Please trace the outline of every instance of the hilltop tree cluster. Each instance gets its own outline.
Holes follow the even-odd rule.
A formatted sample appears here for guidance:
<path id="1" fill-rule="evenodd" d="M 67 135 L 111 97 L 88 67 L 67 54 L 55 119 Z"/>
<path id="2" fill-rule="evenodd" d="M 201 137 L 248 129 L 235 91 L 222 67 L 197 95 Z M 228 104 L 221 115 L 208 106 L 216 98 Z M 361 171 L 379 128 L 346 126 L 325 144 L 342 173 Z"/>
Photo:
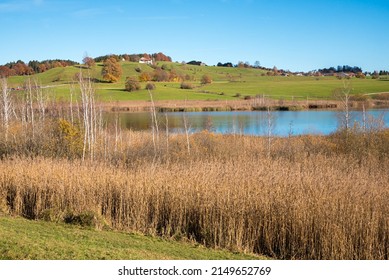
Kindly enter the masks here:
<path id="1" fill-rule="evenodd" d="M 28 75 L 32 75 L 38 73 L 42 73 L 53 68 L 70 66 L 78 64 L 76 61 L 55 59 L 53 60 L 47 60 L 41 61 L 33 60 L 27 63 L 27 64 L 21 60 L 19 60 L 16 62 L 10 62 L 4 65 L 0 66 L 0 77 L 19 76 Z"/>
<path id="2" fill-rule="evenodd" d="M 233 64 L 231 62 L 223 63 L 220 62 L 216 65 L 219 67 L 233 67 Z"/>
<path id="3" fill-rule="evenodd" d="M 362 68 L 357 66 L 354 66 L 352 67 L 348 65 L 345 65 L 341 66 L 333 67 L 320 69 L 317 71 L 322 73 L 322 74 L 341 73 L 352 73 L 356 74 L 358 73 L 362 73 Z"/>
<path id="4" fill-rule="evenodd" d="M 216 66 L 221 67 L 227 67 L 246 68 L 251 68 L 264 70 L 269 71 L 273 71 L 273 69 L 271 68 L 264 67 L 260 66 L 260 62 L 259 61 L 255 61 L 254 65 L 251 65 L 250 62 L 246 61 L 247 62 L 240 61 L 239 60 L 237 64 L 233 64 L 232 62 L 225 62 L 227 63 L 218 62 Z M 280 72 L 288 72 L 281 69 Z"/>
<path id="5" fill-rule="evenodd" d="M 204 65 L 206 64 L 201 61 L 200 61 L 193 60 L 188 62 L 185 64 L 192 65 L 196 65 L 199 66 Z"/>
<path id="6" fill-rule="evenodd" d="M 117 60 L 119 61 L 123 61 L 137 62 L 143 57 L 147 59 L 151 59 L 155 61 L 161 61 L 172 62 L 172 61 L 171 57 L 166 55 L 161 52 L 157 53 L 149 54 L 146 53 L 140 54 L 123 54 L 117 55 L 111 54 L 113 55 L 107 55 L 96 57 L 94 60 L 97 62 L 102 62 L 106 60 L 108 58 L 113 57 Z"/>

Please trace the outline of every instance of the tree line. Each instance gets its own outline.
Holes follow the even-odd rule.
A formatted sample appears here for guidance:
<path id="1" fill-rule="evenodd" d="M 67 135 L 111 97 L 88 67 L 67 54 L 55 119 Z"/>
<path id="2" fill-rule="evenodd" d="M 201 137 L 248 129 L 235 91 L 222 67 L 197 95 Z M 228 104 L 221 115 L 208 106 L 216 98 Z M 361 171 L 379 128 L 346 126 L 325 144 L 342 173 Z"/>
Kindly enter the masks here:
<path id="1" fill-rule="evenodd" d="M 33 60 L 26 63 L 21 60 L 14 62 L 10 62 L 4 65 L 0 65 L 0 77 L 19 76 L 27 75 L 31 75 L 44 72 L 53 68 L 70 66 L 78 64 L 77 62 L 70 60 L 52 59 L 54 60 L 47 60 L 41 61 Z"/>
<path id="2" fill-rule="evenodd" d="M 31 75 L 44 72 L 53 68 L 72 66 L 77 65 L 80 63 L 70 60 L 54 59 L 40 61 L 36 60 L 32 60 L 27 63 L 21 60 L 14 62 L 10 62 L 0 66 L 0 77 L 20 76 Z M 121 54 L 119 55 L 113 54 L 101 56 L 94 58 L 88 56 L 84 57 L 83 62 L 86 66 L 91 67 L 95 65 L 95 63 L 103 63 L 108 60 L 113 59 L 117 61 L 123 61 L 138 62 L 142 58 L 149 59 L 155 61 L 162 61 L 171 62 L 172 58 L 160 52 L 156 53 L 150 54 L 145 53 L 141 54 Z"/>
<path id="3" fill-rule="evenodd" d="M 222 63 L 223 62 L 218 62 L 216 66 L 219 67 L 226 67 L 245 68 L 251 68 L 264 70 L 268 71 L 272 71 L 277 67 L 270 68 L 261 66 L 260 62 L 259 61 L 255 61 L 254 64 L 250 64 L 250 62 L 246 61 L 247 62 L 240 61 L 239 60 L 237 64 L 233 64 L 232 62 L 228 62 Z M 285 72 L 290 72 L 285 70 L 280 69 L 276 71 Z"/>
<path id="4" fill-rule="evenodd" d="M 171 57 L 166 55 L 161 52 L 150 54 L 145 53 L 135 54 L 123 54 L 115 55 L 117 54 L 112 54 L 101 56 L 94 58 L 95 62 L 99 62 L 98 63 L 106 61 L 109 58 L 114 58 L 118 61 L 122 60 L 132 62 L 139 62 L 139 61 L 142 57 L 146 59 L 157 61 L 161 61 L 172 62 L 172 58 Z"/>
<path id="5" fill-rule="evenodd" d="M 348 65 L 346 65 L 340 66 L 340 65 L 335 68 L 336 67 L 332 67 L 320 69 L 317 71 L 320 72 L 324 74 L 339 73 L 355 73 L 353 74 L 361 73 L 363 72 L 361 67 L 355 66 L 352 67 Z"/>

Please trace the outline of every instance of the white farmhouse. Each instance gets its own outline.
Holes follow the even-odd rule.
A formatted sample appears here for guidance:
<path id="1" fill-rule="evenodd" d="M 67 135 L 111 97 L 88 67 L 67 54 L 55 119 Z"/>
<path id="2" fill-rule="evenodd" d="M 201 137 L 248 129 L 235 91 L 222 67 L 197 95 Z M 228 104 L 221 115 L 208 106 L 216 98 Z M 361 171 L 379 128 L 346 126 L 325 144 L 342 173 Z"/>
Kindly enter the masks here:
<path id="1" fill-rule="evenodd" d="M 152 59 L 144 58 L 146 57 L 141 57 L 139 61 L 139 63 L 146 64 L 151 64 L 149 65 L 153 64 L 153 63 Z"/>

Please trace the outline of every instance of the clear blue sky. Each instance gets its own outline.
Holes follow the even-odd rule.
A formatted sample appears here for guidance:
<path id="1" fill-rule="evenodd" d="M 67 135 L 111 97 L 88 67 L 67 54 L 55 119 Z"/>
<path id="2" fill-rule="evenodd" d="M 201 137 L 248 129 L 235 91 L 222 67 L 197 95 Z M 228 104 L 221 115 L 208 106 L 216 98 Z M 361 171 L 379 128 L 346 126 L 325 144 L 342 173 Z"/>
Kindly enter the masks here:
<path id="1" fill-rule="evenodd" d="M 147 53 L 162 52 L 172 57 L 174 61 L 200 60 L 210 65 L 220 62 L 231 62 L 235 64 L 239 61 L 250 62 L 260 61 L 261 66 L 276 67 L 293 71 L 305 71 L 340 65 L 360 66 L 364 71 L 389 70 L 389 0 L 383 0 L 220 0 L 130 0 L 126 1 L 110 0 L 0 0 L 0 22 L 2 38 L 0 42 L 0 64 L 20 59 L 24 61 L 61 58 L 81 61 L 85 53 L 93 57 L 113 53 Z"/>

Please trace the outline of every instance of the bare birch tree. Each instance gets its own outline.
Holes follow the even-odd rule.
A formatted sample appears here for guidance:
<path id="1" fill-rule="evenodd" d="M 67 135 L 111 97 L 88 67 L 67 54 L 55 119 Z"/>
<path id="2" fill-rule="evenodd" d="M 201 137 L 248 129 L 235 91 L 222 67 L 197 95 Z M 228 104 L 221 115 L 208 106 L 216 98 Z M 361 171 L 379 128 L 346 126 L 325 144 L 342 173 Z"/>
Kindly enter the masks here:
<path id="1" fill-rule="evenodd" d="M 267 107 L 266 118 L 266 128 L 267 146 L 267 156 L 270 157 L 271 155 L 271 148 L 272 144 L 273 132 L 275 124 L 274 121 L 274 117 L 271 111 L 269 106 Z"/>
<path id="2" fill-rule="evenodd" d="M 0 99 L 1 111 L 2 125 L 4 128 L 5 132 L 5 136 L 6 142 L 8 139 L 8 133 L 10 120 L 12 111 L 12 107 L 11 94 L 10 90 L 8 87 L 7 79 L 5 78 L 1 78 L 0 80 L 1 94 L 1 101 Z"/>
<path id="3" fill-rule="evenodd" d="M 25 111 L 26 117 L 26 124 L 28 123 L 32 124 L 31 125 L 32 138 L 34 139 L 35 133 L 34 104 L 34 98 L 33 87 L 32 82 L 30 77 L 29 76 L 25 83 L 26 95 L 25 99 L 26 105 L 25 109 L 27 110 Z"/>
<path id="4" fill-rule="evenodd" d="M 70 95 L 69 112 L 70 116 L 71 124 L 74 125 L 74 121 L 73 104 L 73 96 L 75 93 L 74 83 L 73 82 L 70 86 Z"/>
<path id="5" fill-rule="evenodd" d="M 152 136 L 154 148 L 154 153 L 156 157 L 158 146 L 159 148 L 159 127 L 158 122 L 155 105 L 151 91 L 148 88 L 148 91 L 150 98 L 152 104 L 151 105 L 150 111 L 152 120 Z"/>
<path id="6" fill-rule="evenodd" d="M 165 111 L 165 129 L 166 135 L 165 133 L 166 141 L 166 154 L 169 155 L 169 122 L 167 113 Z"/>
<path id="7" fill-rule="evenodd" d="M 48 100 L 47 94 L 43 91 L 42 87 L 38 82 L 37 80 L 33 80 L 33 90 L 35 93 L 35 98 L 37 102 L 38 109 L 39 115 L 39 120 L 44 122 L 45 118 L 46 111 Z"/>
<path id="8" fill-rule="evenodd" d="M 90 77 L 84 78 L 82 72 L 80 72 L 78 82 L 81 93 L 82 111 L 82 116 L 84 132 L 83 149 L 82 159 L 85 160 L 86 153 L 89 152 L 90 160 L 94 159 L 94 152 L 95 145 L 97 138 L 97 114 L 95 102 L 95 90 L 92 83 Z"/>
<path id="9" fill-rule="evenodd" d="M 190 141 L 189 137 L 190 125 L 189 125 L 187 116 L 184 109 L 183 116 L 183 122 L 185 131 L 187 146 L 188 155 L 192 154 L 191 153 Z M 187 96 L 185 99 L 185 108 L 186 106 L 187 100 Z"/>
<path id="10" fill-rule="evenodd" d="M 343 81 L 343 87 L 338 89 L 334 90 L 334 97 L 338 100 L 340 101 L 341 109 L 341 111 L 339 115 L 340 127 L 341 129 L 345 129 L 346 133 L 350 130 L 351 126 L 351 122 L 350 101 L 350 94 L 351 90 L 350 83 L 345 81 Z"/>
<path id="11" fill-rule="evenodd" d="M 188 121 L 187 115 L 186 115 L 184 111 L 183 114 L 183 121 L 185 132 L 186 139 L 187 145 L 188 156 L 189 154 L 190 156 L 191 152 L 190 142 L 189 135 L 190 127 Z"/>

